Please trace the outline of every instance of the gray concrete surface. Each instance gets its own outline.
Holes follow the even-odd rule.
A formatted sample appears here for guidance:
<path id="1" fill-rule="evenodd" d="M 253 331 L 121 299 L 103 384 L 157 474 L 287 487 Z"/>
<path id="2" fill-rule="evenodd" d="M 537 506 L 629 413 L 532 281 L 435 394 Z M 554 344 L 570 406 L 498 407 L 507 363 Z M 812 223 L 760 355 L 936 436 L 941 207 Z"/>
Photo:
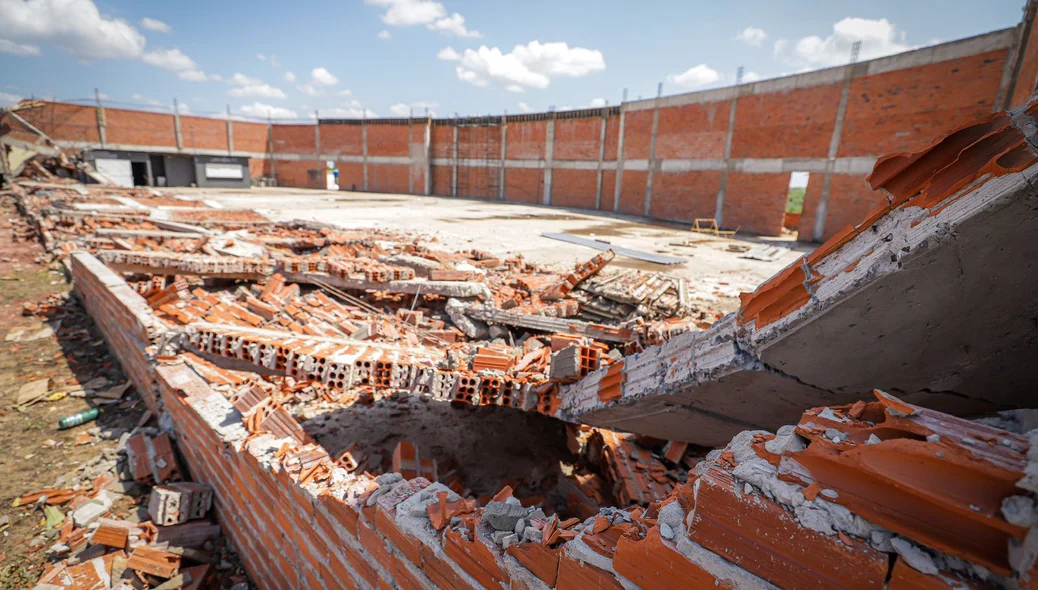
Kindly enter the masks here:
<path id="1" fill-rule="evenodd" d="M 766 239 L 738 236 L 734 239 L 724 239 L 691 232 L 682 227 L 651 224 L 641 219 L 573 210 L 454 198 L 291 189 L 254 188 L 247 192 L 217 189 L 177 189 L 174 194 L 204 198 L 225 208 L 255 210 L 275 220 L 307 219 L 330 223 L 343 228 L 376 228 L 420 232 L 436 239 L 434 246 L 453 251 L 480 249 L 503 255 L 521 254 L 530 261 L 565 270 L 596 255 L 596 250 L 541 237 L 542 232 L 565 232 L 639 250 L 687 258 L 687 264 L 665 266 L 619 257 L 606 268 L 612 269 L 636 268 L 643 271 L 664 273 L 687 278 L 692 299 L 725 312 L 736 309 L 738 292 L 749 291 L 811 248 L 795 242 L 794 238 Z M 751 247 L 764 242 L 789 248 L 789 252 L 772 262 L 745 259 L 727 249 L 732 245 Z"/>

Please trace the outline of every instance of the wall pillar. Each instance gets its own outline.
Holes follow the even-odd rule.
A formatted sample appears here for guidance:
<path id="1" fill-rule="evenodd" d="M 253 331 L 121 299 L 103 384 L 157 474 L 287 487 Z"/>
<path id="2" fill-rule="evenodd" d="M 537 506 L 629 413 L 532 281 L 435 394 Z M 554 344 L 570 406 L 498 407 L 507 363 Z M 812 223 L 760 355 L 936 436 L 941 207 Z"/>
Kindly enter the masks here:
<path id="1" fill-rule="evenodd" d="M 455 119 L 453 126 L 452 164 L 451 196 L 458 197 L 458 141 L 459 133 L 457 120 Z"/>
<path id="2" fill-rule="evenodd" d="M 96 105 L 96 119 L 99 138 L 102 149 L 107 147 L 106 120 L 104 108 L 101 102 L 99 90 L 95 89 Z"/>
<path id="3" fill-rule="evenodd" d="M 504 200 L 506 193 L 505 189 L 506 183 L 506 170 L 507 148 L 507 114 L 501 115 L 501 135 L 500 158 L 500 166 L 498 172 L 498 200 Z"/>
<path id="4" fill-rule="evenodd" d="M 816 211 L 812 237 L 814 241 L 822 241 L 824 235 L 831 188 L 832 177 L 838 152 L 848 104 L 851 84 L 856 72 L 856 66 L 853 64 L 846 66 L 844 80 L 833 130 L 828 150 L 822 186 Z"/>
<path id="5" fill-rule="evenodd" d="M 408 194 L 414 194 L 414 175 L 415 167 L 413 143 L 413 123 L 412 118 L 409 114 L 408 121 Z"/>
<path id="6" fill-rule="evenodd" d="M 424 133 L 425 178 L 424 179 L 424 195 L 431 195 L 432 179 L 432 165 L 431 148 L 432 126 L 432 118 L 427 115 Z"/>
<path id="7" fill-rule="evenodd" d="M 619 212 L 624 164 L 624 145 L 625 123 L 626 113 L 621 102 L 620 118 L 619 120 L 615 180 L 613 210 L 614 214 Z"/>
<path id="8" fill-rule="evenodd" d="M 368 132 L 365 118 L 362 122 L 362 150 L 363 172 L 363 191 L 369 191 L 369 180 L 368 157 Z"/>
<path id="9" fill-rule="evenodd" d="M 547 120 L 546 127 L 545 154 L 544 191 L 543 204 L 550 205 L 552 201 L 552 180 L 554 153 L 555 119 L 555 115 L 553 111 L 550 119 Z"/>
<path id="10" fill-rule="evenodd" d="M 175 141 L 177 150 L 182 152 L 183 148 L 183 142 L 181 128 L 181 124 L 178 101 L 175 97 L 173 101 L 174 110 L 173 108 Z"/>
<path id="11" fill-rule="evenodd" d="M 726 139 L 722 165 L 720 184 L 716 200 L 714 217 L 717 224 L 720 228 L 723 222 L 724 204 L 726 196 L 726 190 L 727 180 L 733 146 L 739 89 L 737 84 L 732 90 Z"/>
<path id="12" fill-rule="evenodd" d="M 655 170 L 659 163 L 656 161 L 656 149 L 659 119 L 659 104 L 662 93 L 662 83 L 659 83 L 657 96 L 654 102 L 652 123 L 651 130 L 649 154 L 647 168 L 647 176 L 643 212 L 646 217 L 650 216 L 653 182 Z"/>
<path id="13" fill-rule="evenodd" d="M 231 106 L 227 105 L 226 115 L 226 129 L 228 152 L 229 155 L 233 153 L 234 149 L 233 122 L 232 124 L 230 107 Z"/>
<path id="14" fill-rule="evenodd" d="M 595 210 L 601 210 L 603 175 L 603 169 L 606 147 L 606 140 L 608 117 L 608 111 L 603 109 L 599 142 L 600 142 L 598 160 L 597 166 L 596 183 Z"/>

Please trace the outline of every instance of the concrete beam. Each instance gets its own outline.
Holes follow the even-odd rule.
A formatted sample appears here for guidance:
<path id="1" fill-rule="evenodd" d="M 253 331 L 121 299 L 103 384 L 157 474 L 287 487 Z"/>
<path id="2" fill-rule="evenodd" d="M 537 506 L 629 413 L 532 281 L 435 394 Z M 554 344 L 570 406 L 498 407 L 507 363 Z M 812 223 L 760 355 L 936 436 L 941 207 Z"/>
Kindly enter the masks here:
<path id="1" fill-rule="evenodd" d="M 1038 163 L 1024 171 L 1007 173 L 925 208 L 912 201 L 894 207 L 864 230 L 799 261 L 764 285 L 738 313 L 729 315 L 704 332 L 684 334 L 625 359 L 619 391 L 613 377 L 603 387 L 604 369 L 560 390 L 562 419 L 716 447 L 744 428 L 775 428 L 796 418 L 804 407 L 849 403 L 874 388 L 897 392 L 905 401 L 958 415 L 971 415 L 1009 408 L 1033 406 L 1033 392 L 1038 386 L 1038 341 L 1033 336 L 1038 303 L 1032 296 L 1038 286 L 1038 273 L 1022 272 L 1020 265 L 1038 257 L 1038 192 Z M 774 302 L 769 315 L 753 308 L 757 297 Z M 787 306 L 793 297 L 802 303 L 790 312 Z"/>
<path id="2" fill-rule="evenodd" d="M 738 96 L 738 93 L 732 93 L 729 111 L 728 127 L 726 137 L 724 154 L 720 169 L 722 171 L 719 188 L 716 199 L 714 219 L 719 227 L 722 225 L 723 219 L 727 180 L 733 147 Z"/>
<path id="3" fill-rule="evenodd" d="M 363 190 L 368 192 L 369 188 L 368 150 L 368 131 L 366 123 L 365 121 L 362 125 L 362 146 L 363 168 Z"/>
<path id="4" fill-rule="evenodd" d="M 659 122 L 659 92 L 658 94 L 655 107 L 653 110 L 653 115 L 650 139 L 648 168 L 643 209 L 643 216 L 650 217 L 654 172 L 659 164 L 656 160 L 656 147 Z M 659 87 L 662 91 L 662 82 Z"/>
<path id="5" fill-rule="evenodd" d="M 605 159 L 606 143 L 608 116 L 603 115 L 602 118 L 599 142 L 600 142 L 596 180 L 595 209 L 600 211 L 602 202 L 603 166 Z"/>
<path id="6" fill-rule="evenodd" d="M 857 69 L 865 69 L 864 64 L 857 68 L 853 67 L 846 68 L 846 76 L 841 91 L 841 95 L 836 114 L 827 154 L 827 160 L 824 173 L 823 182 L 816 211 L 813 232 L 813 240 L 820 241 L 824 238 L 831 187 L 832 177 L 835 167 L 836 158 L 838 153 L 845 121 L 851 85 Z"/>
<path id="7" fill-rule="evenodd" d="M 456 122 L 452 127 L 453 136 L 451 164 L 452 168 L 451 187 L 451 195 L 456 198 L 458 194 L 458 141 L 459 131 Z"/>
<path id="8" fill-rule="evenodd" d="M 179 106 L 177 101 L 174 97 L 173 106 L 174 132 L 177 151 L 179 152 L 183 150 L 183 143 Z"/>
<path id="9" fill-rule="evenodd" d="M 500 160 L 498 174 L 498 200 L 505 200 L 506 192 L 506 180 L 507 144 L 507 116 L 502 114 L 500 126 L 501 132 Z"/>
<path id="10" fill-rule="evenodd" d="M 234 145 L 233 124 L 230 112 L 230 108 L 228 104 L 227 108 L 226 127 L 227 144 L 228 148 L 227 151 L 228 155 L 234 155 Z"/>

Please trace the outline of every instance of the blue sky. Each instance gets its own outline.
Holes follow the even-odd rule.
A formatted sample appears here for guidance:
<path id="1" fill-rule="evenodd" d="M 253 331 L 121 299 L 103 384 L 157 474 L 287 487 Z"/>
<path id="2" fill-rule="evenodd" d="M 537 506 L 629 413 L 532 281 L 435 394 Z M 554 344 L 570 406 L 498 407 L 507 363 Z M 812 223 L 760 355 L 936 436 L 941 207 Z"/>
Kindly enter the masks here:
<path id="1" fill-rule="evenodd" d="M 864 59 L 1017 25 L 1024 0 L 861 1 L 745 0 L 730 3 L 683 0 L 600 1 L 397 0 L 206 1 L 150 2 L 127 0 L 0 0 L 0 105 L 30 96 L 64 99 L 91 99 L 96 87 L 109 102 L 167 110 L 176 96 L 185 111 L 200 114 L 222 113 L 229 104 L 234 114 L 306 119 L 318 108 L 322 116 L 404 116 L 430 108 L 435 115 L 508 113 L 618 104 L 626 87 L 630 98 L 653 96 L 662 81 L 665 95 L 731 84 L 740 65 L 753 80 L 846 63 L 852 42 L 862 39 Z"/>

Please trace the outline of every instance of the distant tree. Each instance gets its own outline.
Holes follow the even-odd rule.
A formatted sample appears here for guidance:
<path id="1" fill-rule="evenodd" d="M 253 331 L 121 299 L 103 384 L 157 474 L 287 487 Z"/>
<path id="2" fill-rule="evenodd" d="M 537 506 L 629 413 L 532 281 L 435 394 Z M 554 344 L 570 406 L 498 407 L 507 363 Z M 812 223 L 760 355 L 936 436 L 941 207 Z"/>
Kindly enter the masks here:
<path id="1" fill-rule="evenodd" d="M 785 211 L 788 213 L 802 213 L 803 207 L 804 197 L 806 189 L 804 188 L 790 188 Z"/>

